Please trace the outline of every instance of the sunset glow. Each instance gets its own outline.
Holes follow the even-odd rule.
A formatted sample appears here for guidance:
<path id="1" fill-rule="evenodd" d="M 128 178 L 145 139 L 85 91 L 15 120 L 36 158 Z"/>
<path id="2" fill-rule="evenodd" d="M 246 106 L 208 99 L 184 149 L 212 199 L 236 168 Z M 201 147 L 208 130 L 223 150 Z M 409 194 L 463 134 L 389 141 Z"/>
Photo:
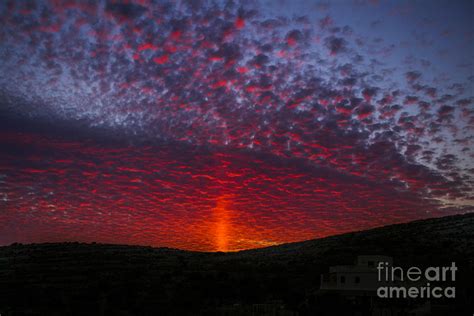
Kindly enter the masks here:
<path id="1" fill-rule="evenodd" d="M 216 241 L 217 251 L 229 251 L 229 241 L 232 236 L 230 234 L 231 225 L 230 218 L 230 211 L 228 208 L 228 203 L 225 197 L 222 197 L 217 200 L 216 204 L 217 204 L 214 210 L 214 214 L 216 218 Z"/>
<path id="2" fill-rule="evenodd" d="M 474 37 L 468 13 L 472 5 L 466 2 L 454 8 L 446 2 L 437 2 L 435 10 L 427 10 L 422 2 L 368 1 L 348 1 L 347 6 L 299 1 L 264 2 L 204 1 L 53 1 L 1 1 L 0 12 L 0 245 L 21 242 L 77 241 L 147 245 L 205 251 L 233 251 L 298 241 L 419 219 L 474 211 L 473 108 L 474 75 L 472 61 Z"/>

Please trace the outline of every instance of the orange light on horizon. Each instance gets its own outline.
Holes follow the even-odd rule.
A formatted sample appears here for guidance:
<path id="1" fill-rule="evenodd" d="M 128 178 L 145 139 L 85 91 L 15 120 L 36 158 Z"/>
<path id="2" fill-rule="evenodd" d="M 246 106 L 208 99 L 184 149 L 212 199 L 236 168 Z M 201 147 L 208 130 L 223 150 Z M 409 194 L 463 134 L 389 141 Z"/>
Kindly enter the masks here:
<path id="1" fill-rule="evenodd" d="M 215 237 L 216 251 L 222 251 L 224 252 L 229 251 L 229 244 L 231 224 L 230 218 L 231 216 L 231 212 L 228 208 L 229 202 L 229 196 L 222 196 L 217 199 L 216 203 L 216 207 L 214 209 L 215 223 Z"/>

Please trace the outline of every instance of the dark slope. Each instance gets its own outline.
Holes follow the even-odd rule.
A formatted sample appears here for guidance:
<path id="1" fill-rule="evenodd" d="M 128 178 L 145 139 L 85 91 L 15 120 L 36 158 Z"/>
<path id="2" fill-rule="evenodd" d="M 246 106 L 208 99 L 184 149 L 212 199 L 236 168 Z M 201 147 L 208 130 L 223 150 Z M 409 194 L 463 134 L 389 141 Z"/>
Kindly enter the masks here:
<path id="1" fill-rule="evenodd" d="M 314 240 L 234 253 L 199 253 L 170 249 L 133 246 L 69 243 L 49 244 L 13 245 L 0 248 L 0 315 L 196 315 L 211 315 L 215 314 L 242 315 L 250 313 L 246 307 L 262 303 L 283 305 L 286 312 L 293 311 L 303 315 L 310 313 L 311 298 L 318 289 L 320 281 L 320 274 L 326 272 L 331 265 L 351 264 L 358 255 L 379 254 L 393 256 L 396 265 L 421 267 L 445 265 L 455 261 L 459 269 L 459 280 L 456 285 L 459 296 L 452 304 L 467 310 L 467 304 L 474 301 L 473 289 L 474 285 L 474 213 L 413 222 Z M 243 306 L 240 312 L 229 312 L 229 307 L 235 304 Z"/>

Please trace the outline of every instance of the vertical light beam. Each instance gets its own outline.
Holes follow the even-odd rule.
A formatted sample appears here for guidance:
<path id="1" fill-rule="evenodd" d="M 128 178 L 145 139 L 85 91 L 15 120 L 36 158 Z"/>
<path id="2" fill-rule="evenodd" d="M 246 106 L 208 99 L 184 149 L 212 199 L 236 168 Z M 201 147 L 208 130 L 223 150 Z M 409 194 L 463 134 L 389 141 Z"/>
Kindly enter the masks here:
<path id="1" fill-rule="evenodd" d="M 230 231 L 231 220 L 230 219 L 230 211 L 228 208 L 229 201 L 228 200 L 228 196 L 220 196 L 216 202 L 216 206 L 214 209 L 215 223 L 215 235 L 216 251 L 228 251 L 229 247 Z"/>

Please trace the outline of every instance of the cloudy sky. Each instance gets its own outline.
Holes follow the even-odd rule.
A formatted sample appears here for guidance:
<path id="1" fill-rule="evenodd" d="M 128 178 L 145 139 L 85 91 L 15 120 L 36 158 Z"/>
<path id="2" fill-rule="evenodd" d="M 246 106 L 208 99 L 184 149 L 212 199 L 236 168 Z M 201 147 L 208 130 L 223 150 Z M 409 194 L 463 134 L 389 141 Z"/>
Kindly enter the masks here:
<path id="1" fill-rule="evenodd" d="M 50 1 L 1 1 L 0 8 L 0 245 L 18 242 L 76 241 L 136 244 L 211 251 L 253 248 L 319 237 L 417 219 L 474 211 L 474 155 L 472 151 L 474 120 L 474 24 L 474 1 L 372 1 L 356 0 L 320 1 L 187 1 L 171 2 L 147 0 L 123 1 Z"/>

